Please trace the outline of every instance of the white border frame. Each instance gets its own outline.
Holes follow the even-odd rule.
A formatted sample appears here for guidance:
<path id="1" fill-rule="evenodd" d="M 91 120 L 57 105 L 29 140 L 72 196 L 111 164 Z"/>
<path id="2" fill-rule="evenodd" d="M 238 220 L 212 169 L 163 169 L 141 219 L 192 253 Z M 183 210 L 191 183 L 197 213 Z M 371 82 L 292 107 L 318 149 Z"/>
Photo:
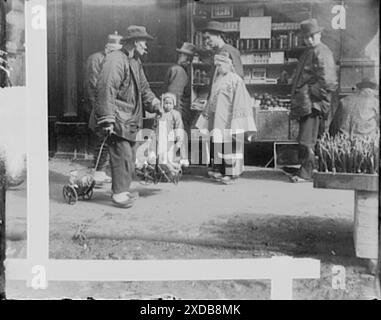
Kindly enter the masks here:
<path id="1" fill-rule="evenodd" d="M 27 120 L 28 191 L 27 196 L 27 259 L 6 259 L 6 280 L 27 280 L 27 285 L 36 288 L 46 288 L 48 281 L 161 281 L 263 279 L 271 279 L 271 299 L 292 299 L 292 279 L 313 279 L 320 278 L 320 261 L 306 258 L 296 259 L 289 257 L 280 257 L 253 259 L 227 259 L 181 260 L 120 260 L 116 261 L 106 260 L 57 260 L 49 259 L 49 183 L 48 174 L 49 170 L 48 155 L 47 60 L 46 0 L 26 0 L 26 38 Z"/>

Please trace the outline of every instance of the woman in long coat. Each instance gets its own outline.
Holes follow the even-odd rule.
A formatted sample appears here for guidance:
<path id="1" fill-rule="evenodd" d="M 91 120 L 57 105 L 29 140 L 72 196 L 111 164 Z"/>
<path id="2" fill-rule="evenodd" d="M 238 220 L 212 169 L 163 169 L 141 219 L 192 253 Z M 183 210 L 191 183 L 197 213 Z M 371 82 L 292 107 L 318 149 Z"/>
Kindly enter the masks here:
<path id="1" fill-rule="evenodd" d="M 234 72 L 232 60 L 225 55 L 215 55 L 214 60 L 216 71 L 207 107 L 204 113 L 209 120 L 209 131 L 213 141 L 214 157 L 214 161 L 212 169 L 208 174 L 212 177 L 224 183 L 229 184 L 235 181 L 243 171 L 243 162 L 244 154 L 243 150 L 244 142 L 244 132 L 254 133 L 257 129 L 254 120 L 252 108 L 252 100 L 247 90 L 243 79 Z"/>

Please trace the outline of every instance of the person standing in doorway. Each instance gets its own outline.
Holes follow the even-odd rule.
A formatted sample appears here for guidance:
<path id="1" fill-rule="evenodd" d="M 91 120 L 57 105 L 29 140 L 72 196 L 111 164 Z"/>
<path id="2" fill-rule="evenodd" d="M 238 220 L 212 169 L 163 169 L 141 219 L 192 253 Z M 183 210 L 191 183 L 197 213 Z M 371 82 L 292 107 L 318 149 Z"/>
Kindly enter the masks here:
<path id="1" fill-rule="evenodd" d="M 231 45 L 225 42 L 223 36 L 225 32 L 224 28 L 222 23 L 217 21 L 209 21 L 206 25 L 202 30 L 205 43 L 206 47 L 211 47 L 215 55 L 216 54 L 222 54 L 223 52 L 227 53 L 228 57 L 233 61 L 234 72 L 238 74 L 242 79 L 244 75 L 243 67 L 241 59 L 239 50 Z"/>
<path id="2" fill-rule="evenodd" d="M 224 27 L 222 23 L 217 21 L 209 21 L 203 29 L 202 29 L 205 46 L 212 49 L 214 56 L 218 55 L 218 56 L 222 55 L 225 56 L 232 61 L 232 72 L 237 74 L 242 80 L 244 75 L 243 67 L 241 59 L 239 50 L 231 45 L 225 42 L 224 37 L 225 31 Z M 210 154 L 211 164 L 211 168 L 208 172 L 208 177 L 215 177 L 215 167 L 213 163 L 219 159 L 214 159 L 214 148 L 215 144 L 211 142 Z M 212 79 L 213 84 L 217 75 L 217 69 L 215 64 L 213 62 L 211 73 Z M 238 167 L 241 167 L 243 172 L 243 161 L 237 158 Z M 212 92 L 210 90 L 208 97 L 208 104 L 210 104 L 211 96 Z"/>
<path id="3" fill-rule="evenodd" d="M 337 79 L 335 63 L 332 52 L 321 40 L 322 30 L 315 19 L 309 19 L 301 22 L 301 32 L 307 48 L 299 60 L 293 81 L 292 92 L 292 101 L 290 117 L 299 121 L 299 133 L 297 139 L 299 146 L 299 158 L 301 162 L 301 166 L 297 173 L 289 178 L 294 182 L 299 182 L 310 181 L 312 178 L 315 160 L 315 155 L 314 151 L 318 138 L 320 123 L 327 118 L 330 110 L 332 92 L 336 90 L 337 86 Z"/>
<path id="4" fill-rule="evenodd" d="M 99 186 L 105 183 L 111 182 L 111 177 L 108 176 L 105 171 L 108 161 L 108 154 L 107 145 L 104 145 L 103 149 L 100 150 L 102 143 L 102 136 L 96 132 L 96 122 L 94 114 L 94 110 L 96 101 L 96 91 L 98 79 L 105 59 L 108 54 L 116 50 L 120 50 L 122 47 L 121 42 L 122 38 L 116 30 L 115 33 L 108 35 L 107 42 L 104 49 L 89 56 L 86 63 L 85 82 L 87 98 L 87 104 L 88 108 L 85 110 L 86 114 L 86 119 L 89 119 L 89 127 L 94 134 L 95 145 L 94 152 L 94 169 L 98 159 L 99 152 L 101 152 L 96 170 L 94 174 L 94 178 L 97 186 Z"/>
<path id="5" fill-rule="evenodd" d="M 179 111 L 181 115 L 184 125 L 185 131 L 189 134 L 190 127 L 192 122 L 192 113 L 190 107 L 189 66 L 191 62 L 196 51 L 196 47 L 192 43 L 184 42 L 181 48 L 176 50 L 178 53 L 178 58 L 177 63 L 170 67 L 166 73 L 164 81 L 167 87 L 167 92 L 171 93 L 175 95 L 177 103 L 175 109 Z"/>
<path id="6" fill-rule="evenodd" d="M 207 118 L 212 140 L 214 161 L 212 168 L 208 173 L 209 176 L 225 184 L 230 184 L 234 183 L 244 170 L 243 162 L 244 156 L 244 132 L 254 134 L 257 130 L 254 120 L 251 104 L 251 97 L 247 90 L 243 79 L 234 72 L 232 60 L 226 54 L 214 55 L 214 61 L 216 68 L 216 74 L 213 82 L 209 101 L 203 116 Z"/>
<path id="7" fill-rule="evenodd" d="M 124 44 L 122 49 L 111 53 L 107 55 L 97 84 L 97 92 L 95 114 L 97 126 L 101 128 L 105 134 L 109 136 L 108 143 L 112 180 L 112 201 L 115 206 L 126 208 L 131 207 L 138 197 L 138 193 L 129 191 L 135 167 L 136 147 L 136 138 L 139 130 L 143 128 L 143 110 L 162 115 L 161 102 L 153 93 L 147 80 L 139 57 L 147 53 L 147 41 L 154 39 L 148 34 L 145 27 L 133 25 L 128 27 L 126 35 L 123 39 Z"/>

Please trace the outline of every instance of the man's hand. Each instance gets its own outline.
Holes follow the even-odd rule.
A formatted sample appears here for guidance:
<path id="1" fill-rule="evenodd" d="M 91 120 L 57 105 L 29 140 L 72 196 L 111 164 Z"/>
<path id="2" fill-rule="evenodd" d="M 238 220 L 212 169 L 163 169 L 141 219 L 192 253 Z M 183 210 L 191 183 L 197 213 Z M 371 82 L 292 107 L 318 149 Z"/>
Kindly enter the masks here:
<path id="1" fill-rule="evenodd" d="M 112 124 L 108 124 L 102 128 L 104 134 L 109 135 L 109 136 L 113 134 L 114 132 L 114 124 L 110 123 Z"/>
<path id="2" fill-rule="evenodd" d="M 323 116 L 322 112 L 314 108 L 312 108 L 312 117 L 321 117 Z"/>
<path id="3" fill-rule="evenodd" d="M 177 136 L 175 140 L 175 144 L 177 147 L 181 147 L 183 143 L 183 139 L 179 136 Z"/>
<path id="4" fill-rule="evenodd" d="M 155 98 L 152 102 L 153 111 L 159 116 L 161 117 L 162 116 L 164 112 L 162 108 L 161 103 L 159 99 Z"/>

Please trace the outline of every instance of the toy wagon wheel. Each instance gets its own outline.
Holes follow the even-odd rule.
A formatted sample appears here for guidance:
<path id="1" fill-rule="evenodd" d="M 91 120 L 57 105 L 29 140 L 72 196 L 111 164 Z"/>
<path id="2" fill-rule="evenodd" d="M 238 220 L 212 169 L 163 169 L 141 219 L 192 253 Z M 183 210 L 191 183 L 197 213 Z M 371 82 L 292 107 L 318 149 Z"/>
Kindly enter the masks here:
<path id="1" fill-rule="evenodd" d="M 173 175 L 172 181 L 176 186 L 178 184 L 179 180 L 179 176 L 180 175 L 177 174 Z"/>
<path id="2" fill-rule="evenodd" d="M 155 180 L 150 176 L 150 174 L 147 170 L 146 172 L 145 170 L 144 175 L 140 180 L 140 184 L 144 185 L 148 185 L 153 183 L 152 182 Z"/>
<path id="3" fill-rule="evenodd" d="M 68 203 L 69 204 L 75 204 L 78 200 L 78 196 L 76 191 L 74 187 L 69 185 L 65 185 L 63 189 L 63 195 L 65 199 Z"/>
<path id="4" fill-rule="evenodd" d="M 89 189 L 83 196 L 82 196 L 84 200 L 90 200 L 92 198 L 94 191 L 92 187 L 90 188 Z"/>
<path id="5" fill-rule="evenodd" d="M 160 181 L 160 177 L 156 172 L 154 176 L 154 182 L 153 180 L 154 184 L 158 184 Z"/>

